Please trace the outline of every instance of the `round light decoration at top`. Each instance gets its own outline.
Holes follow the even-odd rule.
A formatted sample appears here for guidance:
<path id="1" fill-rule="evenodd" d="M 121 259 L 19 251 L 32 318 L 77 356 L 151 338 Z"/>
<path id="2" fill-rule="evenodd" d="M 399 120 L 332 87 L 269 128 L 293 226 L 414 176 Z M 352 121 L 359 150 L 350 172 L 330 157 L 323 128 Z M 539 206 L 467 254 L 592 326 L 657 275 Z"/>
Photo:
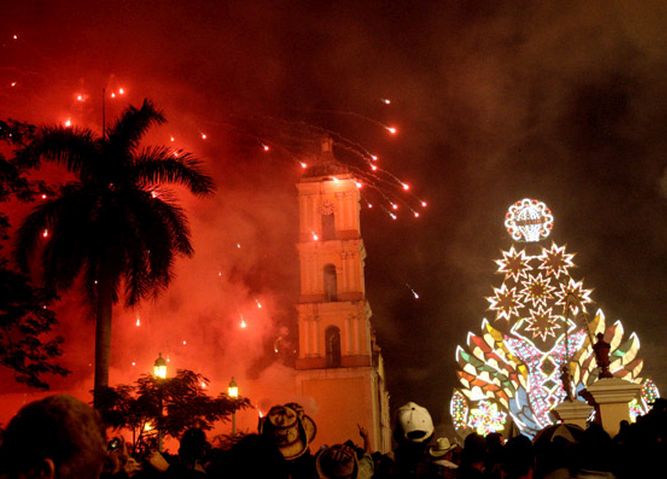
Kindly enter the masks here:
<path id="1" fill-rule="evenodd" d="M 549 208 L 543 202 L 533 199 L 526 198 L 518 201 L 509 207 L 505 217 L 505 226 L 508 232 L 515 241 L 532 242 L 536 242 L 546 238 L 550 233 L 553 226 L 554 218 Z"/>

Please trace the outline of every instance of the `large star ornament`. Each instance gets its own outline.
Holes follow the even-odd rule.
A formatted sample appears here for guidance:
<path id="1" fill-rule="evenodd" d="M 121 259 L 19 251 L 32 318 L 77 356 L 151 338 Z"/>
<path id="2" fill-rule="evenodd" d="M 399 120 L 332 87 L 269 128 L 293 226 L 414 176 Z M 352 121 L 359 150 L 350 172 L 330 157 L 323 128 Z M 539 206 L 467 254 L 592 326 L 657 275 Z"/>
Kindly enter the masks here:
<path id="1" fill-rule="evenodd" d="M 502 251 L 503 258 L 495 261 L 498 266 L 497 272 L 505 274 L 505 279 L 511 278 L 515 281 L 519 281 L 519 279 L 525 277 L 527 272 L 532 270 L 533 268 L 528 264 L 531 258 L 525 254 L 525 250 L 516 251 L 513 245 L 508 251 Z"/>
<path id="2" fill-rule="evenodd" d="M 565 246 L 559 246 L 553 243 L 549 249 L 543 248 L 541 255 L 537 257 L 541 263 L 538 269 L 545 271 L 547 276 L 554 275 L 557 279 L 562 274 L 567 276 L 569 268 L 574 267 L 573 259 L 574 254 L 565 253 Z"/>

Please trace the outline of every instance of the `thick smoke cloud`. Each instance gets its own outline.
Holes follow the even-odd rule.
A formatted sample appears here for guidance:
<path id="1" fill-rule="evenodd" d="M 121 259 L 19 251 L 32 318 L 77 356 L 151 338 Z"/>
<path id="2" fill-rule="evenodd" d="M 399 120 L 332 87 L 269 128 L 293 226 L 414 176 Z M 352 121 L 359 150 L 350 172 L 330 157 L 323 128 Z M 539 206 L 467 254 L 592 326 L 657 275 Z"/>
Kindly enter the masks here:
<path id="1" fill-rule="evenodd" d="M 192 2 L 105 2 L 100 6 L 86 2 L 18 3 L 8 6 L 0 24 L 3 40 L 0 81 L 19 78 L 16 89 L 0 88 L 1 114 L 36 121 L 60 121 L 72 113 L 81 124 L 99 128 L 98 93 L 101 87 L 127 86 L 132 103 L 148 95 L 164 108 L 170 121 L 149 139 L 164 144 L 173 133 L 179 145 L 200 155 L 220 185 L 217 196 L 207 201 L 179 195 L 191 217 L 196 256 L 178 263 L 176 280 L 166 294 L 136 311 L 117 311 L 112 379 L 124 380 L 151 363 L 158 351 L 169 352 L 176 364 L 206 372 L 222 390 L 232 373 L 255 385 L 258 403 L 279 383 L 289 380 L 289 372 L 272 362 L 270 343 L 278 324 L 294 325 L 297 293 L 295 171 L 292 164 L 237 146 L 245 141 L 225 127 L 230 113 L 263 114 L 314 121 L 333 128 L 378 152 L 387 168 L 409 181 L 430 201 L 423 219 L 392 222 L 376 212 L 364 213 L 363 228 L 367 251 L 367 287 L 378 336 L 386 357 L 389 385 L 394 407 L 412 399 L 429 407 L 437 420 L 446 421 L 447 402 L 454 383 L 454 349 L 486 314 L 484 297 L 498 281 L 492 260 L 510 243 L 501 223 L 507 205 L 525 196 L 535 196 L 548 203 L 557 218 L 553 238 L 577 253 L 575 275 L 583 278 L 609 319 L 620 319 L 640 336 L 647 372 L 664 388 L 667 382 L 663 368 L 665 255 L 666 226 L 665 159 L 667 112 L 664 20 L 667 10 L 662 2 L 560 2 L 547 5 L 533 2 L 458 2 L 312 6 L 312 2 Z M 86 389 L 92 327 L 72 294 L 60 307 L 62 328 L 68 338 L 66 360 L 76 373 L 57 387 Z M 390 140 L 373 125 L 351 118 L 313 113 L 325 109 L 351 110 L 400 125 L 401 135 Z M 91 93 L 91 104 L 76 108 L 71 96 L 80 89 Z M 252 326 L 243 332 L 236 327 L 242 313 Z M 14 30 L 22 35 L 16 44 L 7 39 Z M 393 99 L 390 109 L 379 102 L 380 96 Z M 421 295 L 415 302 L 406 282 Z M 119 104 L 110 104 L 110 115 L 119 112 Z M 143 326 L 133 326 L 139 313 Z"/>

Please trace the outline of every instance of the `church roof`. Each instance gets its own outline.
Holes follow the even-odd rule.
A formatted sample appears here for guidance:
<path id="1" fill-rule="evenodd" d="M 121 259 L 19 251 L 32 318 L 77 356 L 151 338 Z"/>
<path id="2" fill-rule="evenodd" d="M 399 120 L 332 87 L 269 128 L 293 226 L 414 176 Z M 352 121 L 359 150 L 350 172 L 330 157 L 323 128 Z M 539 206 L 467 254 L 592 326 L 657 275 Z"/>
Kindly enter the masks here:
<path id="1" fill-rule="evenodd" d="M 333 140 L 327 136 L 322 139 L 320 152 L 316 159 L 303 175 L 303 178 L 313 179 L 319 177 L 327 177 L 335 175 L 348 174 L 350 173 L 349 169 L 343 164 L 336 159 L 333 153 Z"/>

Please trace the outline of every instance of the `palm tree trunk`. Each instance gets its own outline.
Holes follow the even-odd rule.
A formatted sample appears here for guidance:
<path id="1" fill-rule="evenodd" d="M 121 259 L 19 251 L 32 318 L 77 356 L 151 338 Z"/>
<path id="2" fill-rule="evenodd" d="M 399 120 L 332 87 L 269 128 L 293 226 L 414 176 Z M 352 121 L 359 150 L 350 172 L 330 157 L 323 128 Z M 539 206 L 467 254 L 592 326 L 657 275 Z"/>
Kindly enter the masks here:
<path id="1" fill-rule="evenodd" d="M 113 303 L 111 282 L 106 280 L 100 280 L 98 284 L 98 291 L 96 309 L 95 355 L 94 396 L 94 406 L 97 407 L 97 403 L 98 391 L 109 386 L 109 372 L 111 340 L 112 305 Z"/>

